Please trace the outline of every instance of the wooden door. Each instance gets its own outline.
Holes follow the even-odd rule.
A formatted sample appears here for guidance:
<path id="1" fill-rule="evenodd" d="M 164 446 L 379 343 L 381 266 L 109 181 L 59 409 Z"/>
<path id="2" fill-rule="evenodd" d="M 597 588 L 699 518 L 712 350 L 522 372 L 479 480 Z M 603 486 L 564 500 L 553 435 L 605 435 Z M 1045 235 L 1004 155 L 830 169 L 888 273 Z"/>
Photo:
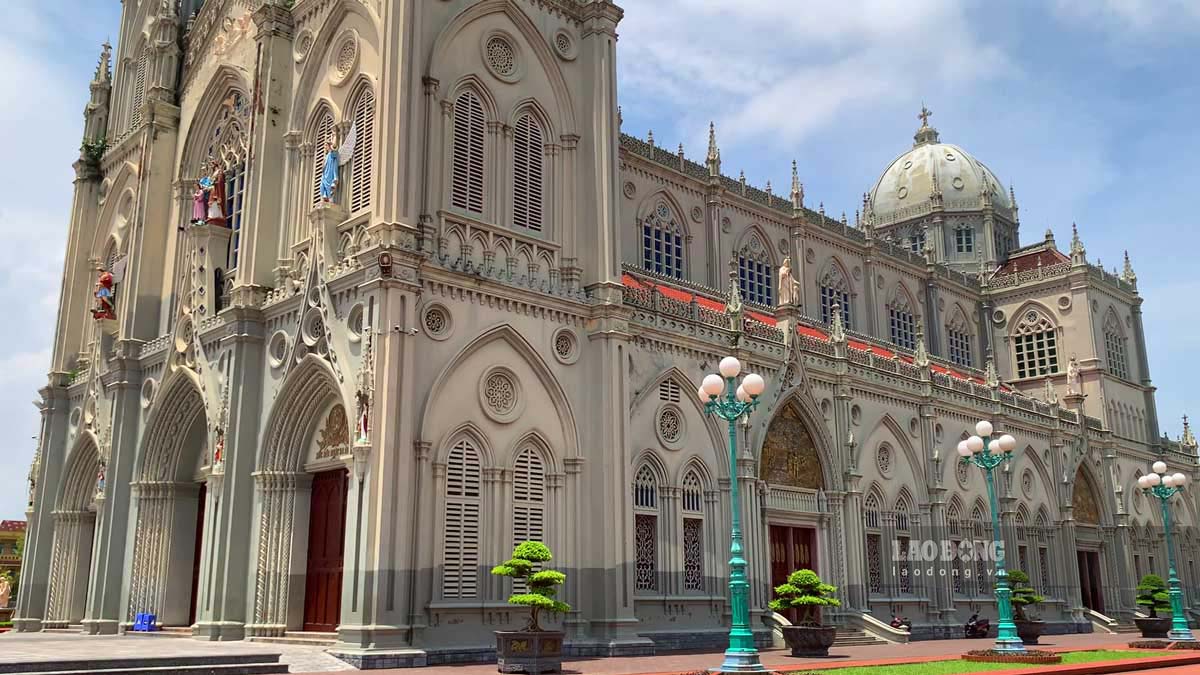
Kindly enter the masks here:
<path id="1" fill-rule="evenodd" d="M 771 580 L 772 594 L 775 587 L 786 582 L 791 572 L 800 569 L 810 569 L 816 572 L 815 537 L 815 529 L 773 525 L 769 525 Z M 783 614 L 794 623 L 798 618 L 798 613 L 792 609 Z"/>
<path id="2" fill-rule="evenodd" d="M 339 624 L 347 505 L 348 473 L 344 468 L 314 474 L 311 496 L 303 631 L 334 632 Z"/>
<path id="3" fill-rule="evenodd" d="M 201 482 L 198 498 L 196 521 L 194 539 L 194 545 L 193 566 L 191 584 L 189 614 L 188 624 L 192 625 L 196 622 L 198 603 L 198 596 L 202 557 L 202 548 L 204 524 L 206 506 L 207 484 Z"/>

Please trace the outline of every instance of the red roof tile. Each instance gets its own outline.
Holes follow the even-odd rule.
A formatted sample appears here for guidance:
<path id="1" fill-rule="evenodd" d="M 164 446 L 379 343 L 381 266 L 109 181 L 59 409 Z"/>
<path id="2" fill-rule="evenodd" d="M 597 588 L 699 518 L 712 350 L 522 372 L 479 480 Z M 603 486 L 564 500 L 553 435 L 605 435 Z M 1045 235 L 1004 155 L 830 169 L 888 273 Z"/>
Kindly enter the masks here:
<path id="1" fill-rule="evenodd" d="M 0 531 L 9 531 L 22 532 L 26 530 L 26 521 L 4 520 L 0 522 Z"/>
<path id="2" fill-rule="evenodd" d="M 1054 248 L 1038 247 L 1026 252 L 1017 254 L 1009 258 L 1005 264 L 996 270 L 994 276 L 1004 276 L 1034 269 L 1039 266 L 1048 266 L 1071 261 L 1069 258 Z"/>

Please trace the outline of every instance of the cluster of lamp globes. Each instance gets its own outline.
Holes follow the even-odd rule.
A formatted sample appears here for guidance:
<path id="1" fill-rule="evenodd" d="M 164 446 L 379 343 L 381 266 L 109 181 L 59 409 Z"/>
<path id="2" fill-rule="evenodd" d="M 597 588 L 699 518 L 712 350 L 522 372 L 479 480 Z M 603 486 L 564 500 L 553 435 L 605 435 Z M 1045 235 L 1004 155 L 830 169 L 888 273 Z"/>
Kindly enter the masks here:
<path id="1" fill-rule="evenodd" d="M 1156 461 L 1152 466 L 1153 473 L 1147 474 L 1140 477 L 1137 482 L 1140 488 L 1147 489 L 1160 485 L 1170 488 L 1172 487 L 1181 488 L 1186 484 L 1188 479 L 1186 475 L 1182 473 L 1167 474 L 1167 465 L 1162 461 Z"/>
<path id="2" fill-rule="evenodd" d="M 720 361 L 718 369 L 720 374 L 711 373 L 705 376 L 698 391 L 700 399 L 705 402 L 715 399 L 725 391 L 726 379 L 736 378 L 740 374 L 742 366 L 738 359 L 728 355 Z M 743 379 L 736 391 L 736 399 L 746 404 L 758 397 L 765 390 L 765 381 L 761 376 L 755 373 L 749 373 Z"/>
<path id="3" fill-rule="evenodd" d="M 967 458 L 984 451 L 985 445 L 983 438 L 991 435 L 994 430 L 993 425 L 986 420 L 976 423 L 976 435 L 959 442 L 957 449 L 958 454 L 963 458 Z M 1016 439 L 1011 435 L 1005 434 L 987 443 L 987 449 L 991 454 L 1010 453 L 1015 449 L 1017 444 Z"/>

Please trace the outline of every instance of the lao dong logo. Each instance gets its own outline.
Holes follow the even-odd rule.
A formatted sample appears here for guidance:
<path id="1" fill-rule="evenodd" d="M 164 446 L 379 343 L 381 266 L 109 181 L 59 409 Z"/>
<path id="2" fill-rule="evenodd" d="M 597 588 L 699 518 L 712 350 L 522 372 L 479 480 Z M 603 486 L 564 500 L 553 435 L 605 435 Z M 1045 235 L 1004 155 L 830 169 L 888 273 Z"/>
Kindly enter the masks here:
<path id="1" fill-rule="evenodd" d="M 918 576 L 934 576 L 959 575 L 967 579 L 975 575 L 977 570 L 981 572 L 977 563 L 984 562 L 994 563 L 1004 556 L 1003 542 L 976 540 L 953 541 L 949 540 L 897 540 L 892 540 L 892 560 L 899 565 L 892 569 L 896 574 Z M 939 562 L 950 563 L 949 567 L 933 565 Z M 990 564 L 985 573 L 990 576 L 992 572 Z"/>

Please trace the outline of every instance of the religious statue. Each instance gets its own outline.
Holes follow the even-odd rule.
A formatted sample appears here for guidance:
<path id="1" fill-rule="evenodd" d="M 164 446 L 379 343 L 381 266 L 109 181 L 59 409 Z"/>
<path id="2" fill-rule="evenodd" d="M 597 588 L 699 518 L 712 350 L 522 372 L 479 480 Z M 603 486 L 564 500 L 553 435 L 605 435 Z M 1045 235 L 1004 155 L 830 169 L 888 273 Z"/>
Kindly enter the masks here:
<path id="1" fill-rule="evenodd" d="M 799 283 L 792 274 L 790 257 L 785 257 L 778 271 L 778 287 L 779 305 L 793 305 L 797 303 L 799 299 Z"/>
<path id="2" fill-rule="evenodd" d="M 219 161 L 212 161 L 212 174 L 208 178 L 210 186 L 208 200 L 208 208 L 206 221 L 210 224 L 226 226 L 226 217 L 224 212 L 226 201 L 226 182 L 223 167 Z"/>
<path id="3" fill-rule="evenodd" d="M 104 496 L 105 488 L 106 477 L 105 479 L 106 468 L 105 464 L 101 463 L 97 474 L 95 492 L 96 496 Z"/>
<path id="4" fill-rule="evenodd" d="M 107 319 L 116 319 L 115 310 L 114 280 L 112 275 L 109 271 L 101 270 L 95 289 L 94 294 L 97 302 L 96 306 L 92 311 L 93 318 L 98 320 Z"/>
<path id="5" fill-rule="evenodd" d="M 207 219 L 207 206 L 211 189 L 211 177 L 205 177 L 196 182 L 196 187 L 193 193 L 193 206 L 191 222 L 192 225 L 197 225 L 205 223 Z"/>
<path id="6" fill-rule="evenodd" d="M 357 428 L 358 435 L 357 442 L 366 444 L 369 440 L 369 420 L 370 398 L 368 394 L 363 390 L 359 390 L 356 395 L 358 407 L 359 416 Z"/>
<path id="7" fill-rule="evenodd" d="M 216 435 L 216 440 L 214 445 L 213 466 L 220 466 L 223 462 L 224 436 L 223 430 L 218 429 Z"/>
<path id="8" fill-rule="evenodd" d="M 338 181 L 339 163 L 339 155 L 338 150 L 335 146 L 332 137 L 326 141 L 324 150 L 325 156 L 322 175 L 319 190 L 323 203 L 331 203 Z"/>
<path id="9" fill-rule="evenodd" d="M 11 583 L 8 574 L 6 573 L 0 576 L 0 608 L 7 608 L 9 605 L 11 597 Z"/>
<path id="10" fill-rule="evenodd" d="M 29 487 L 28 492 L 28 500 L 27 507 L 31 508 L 34 506 L 36 493 L 36 478 L 31 468 L 28 480 Z"/>
<path id="11" fill-rule="evenodd" d="M 1069 394 L 1079 393 L 1078 389 L 1079 379 L 1079 370 L 1077 360 L 1073 355 L 1068 362 L 1067 373 L 1067 388 Z"/>

